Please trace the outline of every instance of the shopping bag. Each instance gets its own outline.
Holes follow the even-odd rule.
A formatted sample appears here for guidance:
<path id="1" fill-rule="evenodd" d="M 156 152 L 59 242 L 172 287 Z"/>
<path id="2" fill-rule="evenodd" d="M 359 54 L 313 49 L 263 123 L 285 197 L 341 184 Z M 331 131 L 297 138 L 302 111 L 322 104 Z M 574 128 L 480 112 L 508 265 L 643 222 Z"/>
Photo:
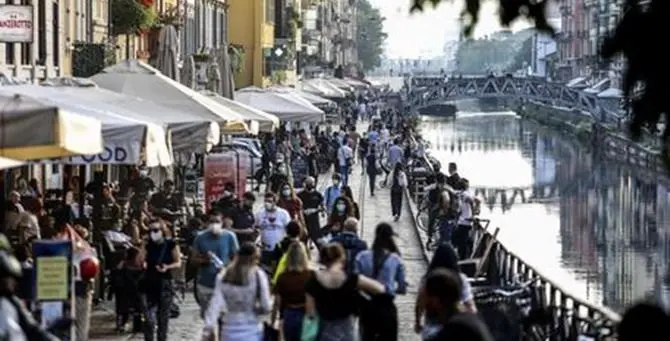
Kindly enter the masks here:
<path id="1" fill-rule="evenodd" d="M 301 341 L 316 341 L 318 336 L 319 328 L 319 321 L 318 317 L 313 317 L 305 316 L 303 320 L 302 328 L 301 333 Z"/>

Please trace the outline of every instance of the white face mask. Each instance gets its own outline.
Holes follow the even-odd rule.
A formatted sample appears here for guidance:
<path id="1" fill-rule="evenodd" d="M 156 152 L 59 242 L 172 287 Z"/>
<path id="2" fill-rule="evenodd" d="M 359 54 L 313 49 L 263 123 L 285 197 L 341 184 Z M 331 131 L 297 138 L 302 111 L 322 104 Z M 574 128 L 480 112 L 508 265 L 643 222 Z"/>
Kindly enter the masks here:
<path id="1" fill-rule="evenodd" d="M 223 193 L 223 196 L 230 196 L 232 193 L 229 191 L 225 190 Z"/>
<path id="2" fill-rule="evenodd" d="M 341 180 L 333 180 L 333 185 L 337 186 L 338 184 L 339 186 L 340 181 Z"/>
<path id="3" fill-rule="evenodd" d="M 275 204 L 274 203 L 266 202 L 265 205 L 266 210 L 274 210 L 275 206 Z"/>
<path id="4" fill-rule="evenodd" d="M 150 235 L 151 240 L 155 242 L 161 241 L 163 238 L 162 232 L 158 231 L 156 232 L 151 232 Z"/>
<path id="5" fill-rule="evenodd" d="M 336 205 L 336 207 L 339 212 L 344 212 L 346 208 L 346 205 L 344 204 L 340 204 Z"/>
<path id="6" fill-rule="evenodd" d="M 222 223 L 218 223 L 218 222 L 216 223 L 210 223 L 208 227 L 213 234 L 217 235 L 221 234 L 223 227 Z"/>
<path id="7" fill-rule="evenodd" d="M 290 196 L 291 192 L 290 189 L 283 189 L 282 191 L 282 195 L 287 197 Z"/>
<path id="8" fill-rule="evenodd" d="M 148 171 L 144 170 L 140 171 L 139 173 L 141 177 L 144 177 L 148 176 Z"/>

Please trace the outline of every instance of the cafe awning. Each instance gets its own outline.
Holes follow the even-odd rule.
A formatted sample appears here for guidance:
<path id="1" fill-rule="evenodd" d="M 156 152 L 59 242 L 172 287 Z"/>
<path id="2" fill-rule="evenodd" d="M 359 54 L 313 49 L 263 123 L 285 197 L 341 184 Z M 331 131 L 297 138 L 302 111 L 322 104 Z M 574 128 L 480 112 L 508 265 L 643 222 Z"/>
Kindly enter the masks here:
<path id="1" fill-rule="evenodd" d="M 139 164 L 143 162 L 149 167 L 162 166 L 167 166 L 173 163 L 168 143 L 166 130 L 161 126 L 155 123 L 141 119 L 128 109 L 102 102 L 97 102 L 74 96 L 57 87 L 30 85 L 19 85 L 17 86 L 0 87 L 0 94 L 15 93 L 30 96 L 48 105 L 52 105 L 73 112 L 102 123 L 102 151 L 78 153 L 82 157 L 72 157 L 65 159 L 62 163 L 79 164 L 95 163 L 106 164 Z M 85 140 L 79 140 L 79 144 L 86 145 L 90 142 Z M 39 159 L 53 158 L 48 156 Z"/>
<path id="2" fill-rule="evenodd" d="M 102 151 L 101 121 L 69 112 L 58 106 L 41 101 L 26 94 L 12 90 L 13 86 L 1 87 L 0 104 L 3 108 L 0 114 L 0 156 L 17 160 L 30 160 L 78 155 L 96 154 Z"/>
<path id="3" fill-rule="evenodd" d="M 279 127 L 279 118 L 274 115 L 257 109 L 237 101 L 229 99 L 210 91 L 202 91 L 200 92 L 213 98 L 219 103 L 228 107 L 238 113 L 247 120 L 252 120 L 258 122 L 259 131 L 264 132 L 271 132 Z"/>
<path id="4" fill-rule="evenodd" d="M 282 121 L 301 122 L 322 122 L 325 118 L 324 112 L 320 109 L 308 103 L 301 103 L 295 100 L 286 97 L 274 92 L 265 90 L 255 87 L 249 87 L 236 91 L 235 98 L 237 101 L 262 111 L 274 114 Z"/>
<path id="5" fill-rule="evenodd" d="M 92 76 L 91 80 L 101 87 L 112 91 L 142 98 L 181 112 L 185 115 L 195 115 L 202 119 L 218 122 L 224 127 L 227 122 L 237 121 L 242 125 L 246 125 L 239 114 L 219 104 L 214 100 L 164 75 L 146 63 L 136 60 L 126 60 L 115 65 L 105 68 L 102 72 Z"/>

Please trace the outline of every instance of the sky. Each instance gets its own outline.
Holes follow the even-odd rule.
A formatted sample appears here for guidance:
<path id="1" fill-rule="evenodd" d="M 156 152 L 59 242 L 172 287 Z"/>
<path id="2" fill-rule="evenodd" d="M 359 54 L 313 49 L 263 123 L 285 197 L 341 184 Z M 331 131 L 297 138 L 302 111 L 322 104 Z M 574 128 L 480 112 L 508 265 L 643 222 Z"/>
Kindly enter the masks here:
<path id="1" fill-rule="evenodd" d="M 458 40 L 461 27 L 458 21 L 462 6 L 463 0 L 453 0 L 441 3 L 435 10 L 430 5 L 423 13 L 409 14 L 411 0 L 370 0 L 371 4 L 379 9 L 386 20 L 384 24 L 384 29 L 388 36 L 385 49 L 386 56 L 390 58 L 405 58 L 412 59 L 421 57 L 425 59 L 443 54 L 444 45 L 448 41 Z M 500 26 L 497 19 L 497 1 L 488 0 L 483 2 L 478 25 L 474 33 L 475 37 L 481 37 L 500 30 Z M 530 27 L 530 23 L 518 21 L 511 27 L 515 31 Z"/>

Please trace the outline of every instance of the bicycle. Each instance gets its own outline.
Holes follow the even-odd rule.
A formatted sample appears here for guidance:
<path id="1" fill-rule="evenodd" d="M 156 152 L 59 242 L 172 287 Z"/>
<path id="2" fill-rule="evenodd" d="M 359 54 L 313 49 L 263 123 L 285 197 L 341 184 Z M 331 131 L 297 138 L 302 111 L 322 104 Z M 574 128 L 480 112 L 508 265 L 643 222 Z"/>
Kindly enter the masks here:
<path id="1" fill-rule="evenodd" d="M 540 333 L 551 320 L 550 316 L 543 307 L 535 284 L 539 279 L 533 279 L 525 283 L 505 288 L 495 288 L 475 293 L 474 298 L 480 315 L 489 328 L 496 341 L 545 341 L 547 336 Z"/>

